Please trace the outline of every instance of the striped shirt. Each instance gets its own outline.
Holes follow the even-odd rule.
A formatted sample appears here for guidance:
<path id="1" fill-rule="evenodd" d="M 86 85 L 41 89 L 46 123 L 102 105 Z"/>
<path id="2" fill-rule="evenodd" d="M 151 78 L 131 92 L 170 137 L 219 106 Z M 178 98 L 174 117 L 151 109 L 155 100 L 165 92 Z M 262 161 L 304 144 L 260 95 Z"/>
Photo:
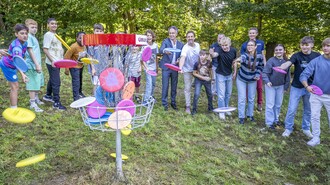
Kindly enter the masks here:
<path id="1" fill-rule="evenodd" d="M 24 59 L 27 48 L 27 42 L 24 42 L 23 44 L 17 39 L 15 39 L 10 45 L 8 50 L 9 56 L 4 56 L 3 59 L 2 59 L 5 66 L 13 69 L 17 69 L 16 68 L 13 63 L 13 56 L 17 55 L 23 57 Z"/>
<path id="2" fill-rule="evenodd" d="M 261 73 L 263 69 L 263 55 L 261 54 L 257 54 L 256 59 L 255 69 L 253 71 L 253 64 L 255 60 L 254 56 L 251 56 L 246 53 L 245 53 L 241 55 L 241 65 L 238 73 L 238 77 L 241 81 L 246 82 L 250 82 L 257 81 L 253 78 L 258 77 L 260 77 Z M 250 67 L 249 64 L 249 58 L 250 60 Z"/>

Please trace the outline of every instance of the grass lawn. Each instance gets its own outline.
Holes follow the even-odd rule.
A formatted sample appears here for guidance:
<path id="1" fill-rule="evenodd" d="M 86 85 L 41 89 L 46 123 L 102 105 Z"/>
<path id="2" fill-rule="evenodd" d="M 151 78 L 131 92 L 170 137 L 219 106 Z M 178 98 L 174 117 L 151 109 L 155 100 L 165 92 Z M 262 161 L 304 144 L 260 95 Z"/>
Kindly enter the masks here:
<path id="1" fill-rule="evenodd" d="M 297 184 L 330 184 L 330 134 L 326 111 L 322 109 L 321 128 L 321 145 L 313 148 L 306 146 L 307 139 L 301 131 L 301 105 L 296 116 L 295 125 L 295 130 L 289 138 L 282 138 L 283 128 L 273 131 L 261 131 L 264 126 L 264 112 L 255 112 L 256 123 L 248 122 L 244 125 L 238 125 L 237 111 L 224 121 L 220 121 L 217 115 L 213 113 L 207 113 L 207 103 L 204 89 L 199 102 L 198 114 L 193 117 L 184 112 L 183 78 L 180 74 L 177 97 L 179 112 L 170 108 L 168 112 L 164 111 L 161 105 L 161 75 L 158 76 L 155 94 L 157 100 L 150 121 L 144 127 L 136 129 L 128 136 L 122 136 L 122 153 L 130 158 L 123 163 L 123 171 L 130 184 Z M 62 69 L 62 81 L 61 92 L 62 104 L 67 106 L 68 110 L 64 112 L 54 111 L 49 103 L 43 106 L 45 113 L 39 113 L 33 123 L 22 125 L 10 123 L 0 118 L 0 184 L 40 184 L 44 185 L 65 184 L 89 184 L 94 185 L 113 184 L 112 180 L 116 171 L 115 160 L 108 155 L 115 152 L 115 132 L 108 132 L 92 131 L 83 124 L 79 111 L 68 107 L 72 101 L 71 82 L 70 76 L 65 76 Z M 9 106 L 9 87 L 1 72 L 0 79 L 0 112 Z M 46 159 L 40 163 L 17 169 L 14 164 L 23 159 L 36 155 L 42 153 L 46 153 Z M 28 108 L 29 102 L 28 94 L 24 85 L 20 83 L 19 106 Z M 91 95 L 91 84 L 85 68 L 83 89 L 86 95 Z M 283 104 L 281 119 L 283 121 L 287 109 L 289 94 L 286 92 Z M 231 102 L 233 106 L 237 106 L 237 92 L 234 86 Z M 44 65 L 45 76 L 49 76 Z M 145 91 L 143 85 L 141 92 Z"/>

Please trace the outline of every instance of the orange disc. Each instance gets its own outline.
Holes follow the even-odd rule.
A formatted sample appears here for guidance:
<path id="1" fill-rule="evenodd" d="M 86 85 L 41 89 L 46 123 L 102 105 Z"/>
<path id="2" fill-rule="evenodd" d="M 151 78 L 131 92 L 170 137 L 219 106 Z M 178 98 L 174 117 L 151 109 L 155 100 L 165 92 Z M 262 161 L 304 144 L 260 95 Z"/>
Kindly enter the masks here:
<path id="1" fill-rule="evenodd" d="M 123 89 L 122 99 L 130 99 L 133 95 L 135 91 L 135 85 L 133 81 L 130 81 L 126 83 Z"/>

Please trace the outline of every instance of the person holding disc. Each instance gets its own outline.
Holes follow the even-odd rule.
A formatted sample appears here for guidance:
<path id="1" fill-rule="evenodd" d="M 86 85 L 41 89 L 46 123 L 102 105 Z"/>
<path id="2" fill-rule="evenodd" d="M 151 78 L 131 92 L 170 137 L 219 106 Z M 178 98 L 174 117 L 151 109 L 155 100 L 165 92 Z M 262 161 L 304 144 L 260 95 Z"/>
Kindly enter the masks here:
<path id="1" fill-rule="evenodd" d="M 187 42 L 182 49 L 179 65 L 184 77 L 184 92 L 186 104 L 186 108 L 185 112 L 189 114 L 191 113 L 190 107 L 191 97 L 191 91 L 193 80 L 193 70 L 195 63 L 197 63 L 199 59 L 200 46 L 199 43 L 195 42 L 195 33 L 192 31 L 188 31 L 186 35 Z"/>
<path id="2" fill-rule="evenodd" d="M 139 93 L 139 88 L 141 84 L 141 68 L 142 70 L 141 63 L 141 55 L 139 51 L 139 47 L 137 46 L 133 46 L 131 50 L 127 53 L 127 60 L 125 61 L 125 65 L 127 65 L 128 73 L 128 79 L 129 81 L 133 81 L 135 85 L 135 92 L 138 93 Z M 136 95 L 135 99 L 139 104 L 141 101 L 141 100 L 138 95 L 137 97 Z"/>
<path id="3" fill-rule="evenodd" d="M 49 31 L 45 33 L 43 43 L 43 50 L 45 54 L 46 55 L 45 60 L 49 75 L 49 79 L 47 83 L 47 90 L 46 95 L 42 99 L 49 102 L 53 102 L 53 108 L 55 109 L 62 110 L 66 110 L 66 107 L 61 104 L 60 99 L 60 94 L 59 96 L 61 83 L 60 76 L 60 68 L 56 68 L 54 64 L 55 61 L 63 59 L 64 49 L 63 51 L 62 44 L 59 39 L 55 36 L 57 28 L 58 28 L 57 22 L 55 18 L 49 18 L 47 21 L 47 26 L 49 30 Z"/>
<path id="4" fill-rule="evenodd" d="M 183 46 L 183 43 L 178 40 L 177 39 L 178 30 L 176 26 L 172 26 L 168 28 L 169 37 L 165 39 L 164 39 L 162 43 L 159 52 L 163 55 L 161 60 L 159 66 L 162 70 L 162 104 L 166 112 L 168 109 L 168 96 L 169 84 L 171 80 L 171 106 L 174 110 L 178 110 L 176 103 L 177 86 L 178 82 L 178 72 L 170 69 L 165 66 L 166 63 L 175 65 L 178 63 L 178 59 L 180 56 L 181 52 L 173 52 L 167 51 L 164 49 L 169 48 L 177 49 L 181 50 Z"/>
<path id="5" fill-rule="evenodd" d="M 277 67 L 287 61 L 285 53 L 285 49 L 282 44 L 278 44 L 275 48 L 275 56 L 271 58 L 267 61 L 266 65 L 263 70 L 263 80 L 265 84 L 265 94 L 266 98 L 265 113 L 265 123 L 267 127 L 271 129 L 275 129 L 275 126 L 279 126 L 279 116 L 282 103 L 283 99 L 284 91 L 288 91 L 290 80 L 290 76 L 289 69 L 287 69 L 287 74 L 280 73 L 273 70 L 273 67 Z"/>
<path id="6" fill-rule="evenodd" d="M 153 76 L 147 72 L 149 71 L 158 72 L 156 71 L 157 65 L 157 53 L 159 52 L 158 49 L 157 43 L 155 43 L 155 35 L 153 31 L 151 30 L 147 30 L 145 34 L 147 35 L 147 41 L 148 45 L 143 48 L 150 47 L 152 51 L 152 53 L 150 59 L 147 61 L 142 63 L 146 71 L 146 80 L 144 100 L 146 102 L 150 97 L 154 95 L 154 90 L 156 83 L 156 76 Z"/>
<path id="7" fill-rule="evenodd" d="M 81 67 L 82 69 L 83 65 L 82 63 L 77 63 L 79 64 L 75 67 L 71 68 L 66 68 L 65 70 L 65 74 L 68 75 L 69 75 L 69 71 L 70 72 L 72 80 L 72 87 L 73 97 L 73 101 L 79 100 L 81 96 L 80 95 L 81 84 L 80 79 Z M 66 51 L 65 56 L 64 54 L 64 59 L 68 59 L 72 60 L 77 61 L 81 58 L 78 57 L 80 56 L 79 54 L 84 52 L 84 48 L 81 43 L 83 35 L 85 35 L 85 32 L 78 32 L 76 35 L 76 42 L 71 45 L 70 47 L 71 49 Z"/>
<path id="8" fill-rule="evenodd" d="M 202 85 L 205 87 L 206 95 L 207 93 L 208 103 L 208 111 L 212 111 L 213 109 L 212 97 L 211 82 L 213 80 L 212 69 L 211 58 L 209 54 L 205 50 L 201 50 L 199 54 L 199 60 L 194 66 L 193 71 L 193 75 L 195 78 L 195 89 L 193 101 L 193 108 L 191 114 L 194 115 L 197 113 L 197 108 L 198 100 L 199 98 Z"/>
<path id="9" fill-rule="evenodd" d="M 306 36 L 301 39 L 300 44 L 301 51 L 297 52 L 291 56 L 290 60 L 286 62 L 279 67 L 284 70 L 285 70 L 294 63 L 294 74 L 293 79 L 291 84 L 290 93 L 289 103 L 285 120 L 285 130 L 282 135 L 284 137 L 289 137 L 293 130 L 295 116 L 298 109 L 298 106 L 301 98 L 303 103 L 302 129 L 304 134 L 311 139 L 313 136 L 310 130 L 311 116 L 310 97 L 310 93 L 305 89 L 303 84 L 298 80 L 302 72 L 307 66 L 309 62 L 320 55 L 320 53 L 312 51 L 314 45 L 314 41 L 313 37 Z M 311 85 L 313 81 L 313 75 L 308 80 L 308 85 Z"/>
<path id="10" fill-rule="evenodd" d="M 25 25 L 21 24 L 16 24 L 14 28 L 15 32 L 16 39 L 13 41 L 11 43 L 8 50 L 8 56 L 3 56 L 1 60 L 0 61 L 0 66 L 5 77 L 8 82 L 9 82 L 11 90 L 10 91 L 10 102 L 11 108 L 17 108 L 18 94 L 19 87 L 17 74 L 17 70 L 18 70 L 22 77 L 23 82 L 25 83 L 28 81 L 28 77 L 19 69 L 17 69 L 13 62 L 13 57 L 18 56 L 24 58 L 27 50 L 28 31 L 28 29 Z"/>
<path id="11" fill-rule="evenodd" d="M 28 39 L 27 43 L 28 43 L 27 47 L 28 47 L 26 55 L 26 61 L 28 65 L 29 68 L 26 74 L 29 79 L 29 80 L 26 84 L 26 88 L 29 92 L 30 102 L 30 109 L 32 109 L 36 112 L 43 112 L 43 110 L 37 105 L 42 105 L 44 104 L 39 98 L 38 94 L 40 90 L 44 85 L 44 78 L 41 65 L 41 53 L 39 43 L 35 35 L 37 32 L 38 25 L 36 21 L 32 19 L 26 19 L 25 24 L 29 29 Z"/>
<path id="12" fill-rule="evenodd" d="M 322 43 L 322 50 L 324 54 L 315 58 L 309 63 L 300 76 L 300 81 L 307 91 L 311 93 L 309 101 L 311 106 L 311 114 L 312 132 L 313 138 L 306 143 L 310 146 L 315 146 L 320 144 L 320 116 L 323 105 L 326 109 L 329 119 L 330 117 L 330 72 L 329 74 L 330 68 L 330 38 L 326 38 Z M 322 90 L 323 94 L 321 95 L 317 95 L 314 89 L 309 85 L 308 80 L 314 73 L 314 76 L 312 84 L 318 87 Z M 330 120 L 328 119 L 329 123 Z"/>

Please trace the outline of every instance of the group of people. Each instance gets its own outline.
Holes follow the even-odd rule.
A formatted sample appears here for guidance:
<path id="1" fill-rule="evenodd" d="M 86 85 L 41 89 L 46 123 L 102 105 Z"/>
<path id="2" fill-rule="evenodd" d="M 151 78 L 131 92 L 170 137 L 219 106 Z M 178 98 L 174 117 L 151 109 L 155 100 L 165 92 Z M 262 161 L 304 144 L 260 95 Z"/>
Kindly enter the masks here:
<path id="1" fill-rule="evenodd" d="M 201 87 L 204 85 L 208 101 L 208 111 L 213 111 L 213 96 L 217 95 L 217 107 L 229 107 L 234 79 L 236 81 L 238 100 L 238 122 L 243 125 L 247 120 L 254 121 L 254 102 L 256 94 L 258 98 L 257 109 L 262 111 L 263 91 L 263 85 L 265 90 L 265 124 L 269 129 L 273 129 L 280 124 L 279 118 L 284 92 L 288 90 L 290 85 L 290 66 L 294 64 L 294 76 L 291 84 L 288 110 L 284 121 L 285 130 L 281 136 L 289 137 L 293 130 L 294 121 L 300 99 L 303 99 L 303 108 L 302 127 L 303 133 L 311 139 L 307 144 L 313 146 L 320 144 L 320 112 L 323 105 L 326 107 L 330 121 L 330 72 L 330 38 L 326 38 L 322 44 L 323 55 L 317 52 L 312 51 L 314 44 L 314 39 L 308 35 L 302 38 L 300 44 L 301 51 L 294 54 L 288 59 L 285 53 L 285 47 L 281 44 L 276 45 L 273 56 L 266 62 L 264 41 L 257 39 L 258 32 L 257 28 L 250 28 L 248 32 L 249 40 L 242 44 L 239 57 L 236 49 L 231 46 L 231 39 L 220 33 L 217 40 L 208 50 L 203 50 L 195 40 L 196 34 L 190 30 L 186 34 L 186 45 L 177 39 L 178 29 L 174 25 L 168 28 L 169 37 L 162 41 L 160 49 L 155 41 L 155 33 L 148 29 L 145 34 L 147 38 L 147 46 L 140 47 L 136 46 L 129 47 L 115 46 L 83 46 L 81 41 L 85 32 L 77 32 L 76 41 L 65 54 L 61 43 L 55 36 L 57 28 L 57 22 L 53 17 L 47 20 L 49 31 L 44 35 L 43 50 L 46 56 L 45 60 L 49 76 L 46 93 L 42 100 L 52 102 L 55 109 L 66 110 L 60 101 L 60 69 L 54 66 L 54 62 L 64 58 L 78 61 L 84 57 L 96 58 L 99 62 L 88 66 L 88 70 L 91 75 L 94 94 L 100 84 L 99 79 L 101 72 L 111 66 L 119 69 L 126 75 L 127 80 L 134 82 L 138 94 L 140 90 L 142 68 L 145 72 L 145 89 L 143 98 L 134 97 L 137 102 L 145 103 L 149 98 L 154 96 L 154 89 L 156 85 L 156 77 L 148 73 L 149 70 L 157 73 L 158 54 L 162 56 L 159 62 L 161 70 L 162 81 L 161 104 L 166 112 L 169 108 L 169 104 L 174 110 L 178 110 L 176 101 L 178 78 L 179 74 L 183 74 L 184 84 L 185 112 L 192 115 L 197 113 Z M 1 57 L 0 66 L 4 75 L 10 85 L 10 98 L 11 108 L 17 108 L 18 84 L 17 70 L 19 71 L 30 95 L 30 108 L 38 112 L 44 111 L 38 106 L 44 103 L 39 99 L 38 93 L 44 84 L 44 79 L 41 66 L 41 54 L 38 41 L 35 36 L 37 29 L 37 22 L 31 19 L 27 19 L 24 25 L 19 23 L 15 27 L 15 34 L 17 38 L 11 43 L 8 50 L 0 50 Z M 85 96 L 82 92 L 82 74 L 84 66 L 81 62 L 74 68 L 66 69 L 65 74 L 71 73 L 73 98 L 74 101 Z M 16 68 L 12 62 L 15 55 L 25 57 L 29 70 L 24 73 Z M 151 48 L 152 54 L 149 60 L 142 62 L 141 53 L 147 47 Z M 94 24 L 94 34 L 104 34 L 104 27 L 100 24 Z M 124 58 L 117 61 L 111 57 L 111 52 L 125 53 Z M 312 84 L 321 88 L 323 95 L 319 96 L 314 94 Z M 178 66 L 180 71 L 171 70 L 164 64 L 170 64 Z M 117 93 L 113 93 L 112 103 L 116 104 L 120 98 Z M 284 70 L 286 74 L 280 73 L 272 69 L 275 67 Z M 219 118 L 224 119 L 226 114 L 232 114 L 228 112 L 219 114 Z M 193 101 L 191 105 L 191 92 L 194 85 Z M 168 100 L 168 93 L 170 87 L 170 104 Z M 312 121 L 312 132 L 309 130 Z"/>

